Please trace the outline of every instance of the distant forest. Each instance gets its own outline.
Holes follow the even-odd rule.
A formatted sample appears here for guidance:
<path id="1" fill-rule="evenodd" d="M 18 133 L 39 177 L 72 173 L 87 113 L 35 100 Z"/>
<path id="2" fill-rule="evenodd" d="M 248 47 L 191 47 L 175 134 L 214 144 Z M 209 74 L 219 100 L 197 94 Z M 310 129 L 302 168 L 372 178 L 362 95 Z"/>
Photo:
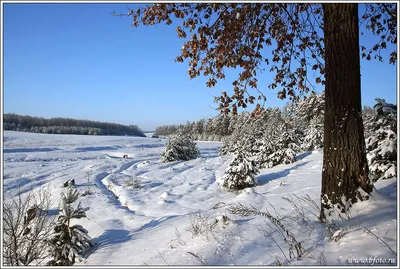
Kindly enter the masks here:
<path id="1" fill-rule="evenodd" d="M 313 93 L 303 100 L 296 103 L 289 102 L 281 108 L 275 107 L 267 107 L 262 115 L 257 118 L 251 116 L 250 111 L 244 111 L 235 115 L 231 115 L 227 116 L 219 115 L 215 117 L 206 119 L 202 119 L 193 122 L 187 121 L 186 124 L 157 126 L 154 136 L 169 136 L 177 134 L 181 132 L 190 134 L 194 140 L 215 141 L 223 141 L 234 134 L 240 137 L 244 136 L 244 133 L 253 132 L 258 128 L 262 134 L 272 130 L 277 131 L 279 126 L 283 124 L 290 129 L 296 130 L 297 135 L 312 130 L 317 131 L 321 137 L 323 133 L 324 97 L 324 93 L 320 94 Z M 375 112 L 370 106 L 364 106 L 363 111 L 363 118 L 370 116 Z"/>
<path id="2" fill-rule="evenodd" d="M 56 118 L 46 119 L 39 117 L 24 116 L 16 114 L 4 114 L 3 121 L 4 119 L 4 130 L 40 133 L 53 134 L 68 134 L 91 135 L 115 135 L 119 136 L 121 135 L 145 137 L 145 135 L 137 125 L 124 125 L 113 123 L 102 122 L 86 120 L 81 120 L 66 118 Z"/>

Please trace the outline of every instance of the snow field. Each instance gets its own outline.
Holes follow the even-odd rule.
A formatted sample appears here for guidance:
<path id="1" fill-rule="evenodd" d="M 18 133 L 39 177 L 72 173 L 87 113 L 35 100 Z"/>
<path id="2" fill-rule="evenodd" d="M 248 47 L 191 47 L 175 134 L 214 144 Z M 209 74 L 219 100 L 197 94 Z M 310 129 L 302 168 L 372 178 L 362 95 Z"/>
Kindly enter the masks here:
<path id="1" fill-rule="evenodd" d="M 397 178 L 379 181 L 370 200 L 354 206 L 351 212 L 352 218 L 336 224 L 331 232 L 342 237 L 336 241 L 328 239 L 326 228 L 317 221 L 318 212 L 313 205 L 312 200 L 319 204 L 322 157 L 322 150 L 299 154 L 295 163 L 260 170 L 257 186 L 235 193 L 221 191 L 216 180 L 220 178 L 232 157 L 218 155 L 219 142 L 197 142 L 201 155 L 195 160 L 163 163 L 159 159 L 166 139 L 100 136 L 50 135 L 4 131 L 4 200 L 10 199 L 17 194 L 44 187 L 52 188 L 55 210 L 58 205 L 63 182 L 73 178 L 80 193 L 89 189 L 93 194 L 79 197 L 83 207 L 89 207 L 87 218 L 76 221 L 87 229 L 96 246 L 79 265 L 274 265 L 277 260 L 286 265 L 348 265 L 348 259 L 357 259 L 373 257 L 396 258 L 390 249 L 369 232 L 382 238 L 390 248 L 396 251 L 397 229 Z M 289 258 L 288 247 L 266 217 L 252 215 L 245 217 L 229 213 L 228 208 L 239 203 L 254 207 L 259 210 L 280 217 L 285 226 L 303 246 L 306 254 L 301 259 Z M 194 236 L 194 226 L 203 229 L 200 235 Z M 121 157 L 128 155 L 127 160 Z"/>

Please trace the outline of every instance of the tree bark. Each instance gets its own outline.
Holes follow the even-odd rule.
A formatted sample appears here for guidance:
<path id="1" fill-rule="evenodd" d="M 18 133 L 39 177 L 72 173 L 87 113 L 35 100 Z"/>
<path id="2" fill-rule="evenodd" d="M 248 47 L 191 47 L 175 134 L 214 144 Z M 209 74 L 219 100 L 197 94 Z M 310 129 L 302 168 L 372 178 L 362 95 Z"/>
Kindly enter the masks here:
<path id="1" fill-rule="evenodd" d="M 344 215 L 352 205 L 358 201 L 367 200 L 372 189 L 372 184 L 368 177 L 369 171 L 366 157 L 364 133 L 362 120 L 361 107 L 360 55 L 359 49 L 358 4 L 323 4 L 324 20 L 325 66 L 326 73 L 325 98 L 324 147 L 323 169 L 322 174 L 321 207 L 320 220 L 324 222 L 335 214 Z"/>

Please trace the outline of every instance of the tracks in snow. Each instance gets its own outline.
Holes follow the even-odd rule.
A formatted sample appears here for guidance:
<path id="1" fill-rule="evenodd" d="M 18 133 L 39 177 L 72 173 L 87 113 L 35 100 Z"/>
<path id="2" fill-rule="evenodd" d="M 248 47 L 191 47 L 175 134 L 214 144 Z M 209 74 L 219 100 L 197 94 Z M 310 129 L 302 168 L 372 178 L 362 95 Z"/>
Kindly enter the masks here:
<path id="1" fill-rule="evenodd" d="M 113 168 L 109 169 L 105 172 L 99 173 L 96 177 L 96 183 L 101 187 L 103 194 L 107 195 L 118 208 L 122 207 L 137 215 L 146 216 L 156 218 L 161 217 L 160 212 L 160 208 L 165 207 L 171 209 L 171 214 L 178 215 L 185 214 L 195 206 L 191 201 L 196 196 L 195 193 L 199 191 L 207 191 L 209 187 L 215 183 L 217 176 L 216 174 L 221 166 L 225 165 L 226 159 L 216 162 L 214 158 L 200 158 L 188 161 L 180 161 L 169 163 L 161 163 L 158 156 L 150 155 L 138 159 L 126 161 L 121 164 L 113 162 Z M 140 181 L 141 189 L 130 189 L 126 182 L 131 179 L 131 175 L 135 177 Z M 202 182 L 198 180 L 199 176 L 203 178 Z M 192 205 L 187 208 L 187 204 Z"/>

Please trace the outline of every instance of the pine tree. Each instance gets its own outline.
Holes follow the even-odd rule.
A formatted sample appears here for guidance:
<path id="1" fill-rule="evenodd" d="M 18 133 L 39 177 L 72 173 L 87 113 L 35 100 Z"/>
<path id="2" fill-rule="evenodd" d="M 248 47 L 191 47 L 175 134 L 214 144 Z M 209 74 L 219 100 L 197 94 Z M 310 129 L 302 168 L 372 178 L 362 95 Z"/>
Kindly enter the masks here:
<path id="1" fill-rule="evenodd" d="M 232 155 L 236 153 L 237 152 L 242 151 L 244 147 L 243 142 L 247 135 L 247 134 L 244 133 L 242 128 L 237 128 L 231 135 L 222 139 L 223 144 L 219 150 L 219 155 Z"/>
<path id="2" fill-rule="evenodd" d="M 375 181 L 381 179 L 389 178 L 397 176 L 397 107 L 391 104 L 386 103 L 383 99 L 376 98 L 377 103 L 374 107 L 375 113 L 367 118 L 365 126 L 367 136 L 366 141 L 367 155 L 368 163 L 370 170 L 370 177 Z"/>
<path id="3" fill-rule="evenodd" d="M 204 119 L 200 119 L 202 120 L 197 121 L 194 126 L 193 131 L 193 133 L 198 137 L 196 138 L 200 140 L 204 131 Z"/>
<path id="4" fill-rule="evenodd" d="M 320 119 L 322 124 L 323 123 L 323 119 L 325 104 L 325 95 L 324 91 L 320 94 L 312 93 L 304 99 L 297 103 L 296 110 L 296 117 L 308 123 L 314 118 L 318 116 L 322 116 Z"/>
<path id="5" fill-rule="evenodd" d="M 234 150 L 234 141 L 235 133 L 233 133 L 233 134 L 227 137 L 224 137 L 222 140 L 223 144 L 222 145 L 219 149 L 219 154 L 220 156 L 227 155 L 231 152 L 235 151 Z"/>
<path id="6" fill-rule="evenodd" d="M 176 135 L 171 137 L 167 143 L 166 142 L 165 150 L 160 153 L 162 162 L 171 162 L 181 160 L 188 160 L 196 158 L 200 155 L 199 149 L 197 147 L 196 142 L 194 142 L 192 138 L 189 134 L 185 134 L 181 132 Z"/>
<path id="7" fill-rule="evenodd" d="M 283 132 L 275 143 L 275 148 L 272 154 L 268 156 L 267 161 L 268 166 L 266 167 L 271 167 L 280 164 L 287 164 L 292 163 L 296 161 L 296 154 L 299 150 L 299 140 L 295 132 L 286 127 L 283 127 L 284 131 Z"/>
<path id="8" fill-rule="evenodd" d="M 254 128 L 254 120 L 250 116 L 249 112 L 243 112 L 237 116 L 236 115 L 235 126 L 230 126 L 233 130 L 232 134 L 227 138 L 222 139 L 223 144 L 219 151 L 220 155 L 234 154 L 238 152 L 243 152 L 247 156 L 252 156 L 252 150 L 255 139 L 255 136 L 258 136 L 258 132 L 257 135 Z"/>
<path id="9" fill-rule="evenodd" d="M 301 148 L 306 151 L 314 150 L 323 147 L 323 137 L 324 119 L 325 95 L 323 91 L 321 94 L 312 93 L 306 98 L 298 103 L 296 109 L 296 115 L 295 120 L 299 126 L 303 127 L 305 131 L 305 136 Z"/>
<path id="10" fill-rule="evenodd" d="M 225 171 L 225 174 L 219 179 L 218 184 L 223 188 L 231 191 L 245 189 L 243 188 L 251 187 L 257 185 L 257 181 L 256 176 L 259 172 L 254 161 L 249 159 L 243 153 L 239 152 L 234 155 L 232 160 L 229 164 Z"/>
<path id="11" fill-rule="evenodd" d="M 306 131 L 306 134 L 302 143 L 301 148 L 306 151 L 311 151 L 323 147 L 323 124 L 319 118 L 320 117 L 315 117 L 310 120 L 309 126 Z"/>
<path id="12" fill-rule="evenodd" d="M 70 226 L 71 220 L 74 219 L 79 219 L 86 216 L 85 209 L 81 209 L 79 201 L 73 208 L 71 204 L 78 200 L 79 194 L 77 190 L 70 187 L 66 194 L 62 193 L 62 211 L 59 216 L 54 228 L 54 234 L 48 241 L 50 248 L 50 254 L 52 259 L 46 264 L 50 266 L 72 266 L 75 262 L 76 257 L 80 255 L 84 250 L 93 246 L 93 245 L 87 231 L 80 225 L 76 225 Z"/>
<path id="13" fill-rule="evenodd" d="M 259 154 L 255 156 L 255 160 L 257 164 L 258 168 L 270 168 L 276 165 L 271 159 L 270 156 L 274 153 L 276 149 L 275 142 L 271 140 L 267 137 L 263 137 L 259 142 Z"/>

